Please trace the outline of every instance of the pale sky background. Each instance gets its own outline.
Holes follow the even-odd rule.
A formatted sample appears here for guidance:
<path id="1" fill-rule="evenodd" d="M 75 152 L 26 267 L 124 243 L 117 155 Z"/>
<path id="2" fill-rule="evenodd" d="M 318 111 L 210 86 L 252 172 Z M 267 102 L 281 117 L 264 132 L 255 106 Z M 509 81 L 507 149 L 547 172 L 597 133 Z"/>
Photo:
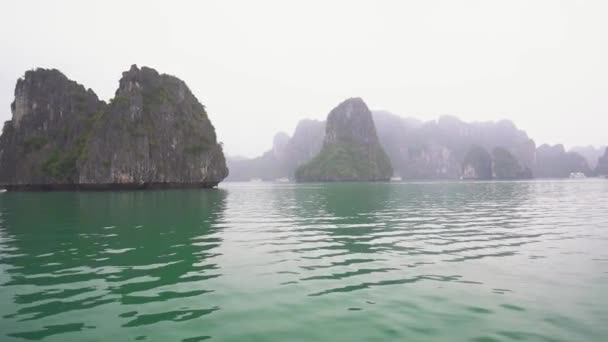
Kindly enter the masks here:
<path id="1" fill-rule="evenodd" d="M 92 89 L 105 101 L 112 97 L 122 72 L 132 64 L 145 65 L 182 78 L 205 106 L 228 155 L 255 156 L 269 148 L 274 134 L 279 131 L 291 132 L 302 117 L 324 119 L 330 110 L 346 97 L 361 96 L 372 109 L 385 109 L 400 115 L 429 120 L 444 114 L 454 114 L 467 121 L 482 121 L 509 118 L 526 131 L 538 143 L 563 143 L 568 146 L 608 144 L 608 1 L 508 0 L 450 1 L 263 1 L 34 1 L 3 1 L 0 17 L 0 119 L 9 120 L 15 82 L 26 70 L 37 67 L 57 68 L 73 79 Z"/>

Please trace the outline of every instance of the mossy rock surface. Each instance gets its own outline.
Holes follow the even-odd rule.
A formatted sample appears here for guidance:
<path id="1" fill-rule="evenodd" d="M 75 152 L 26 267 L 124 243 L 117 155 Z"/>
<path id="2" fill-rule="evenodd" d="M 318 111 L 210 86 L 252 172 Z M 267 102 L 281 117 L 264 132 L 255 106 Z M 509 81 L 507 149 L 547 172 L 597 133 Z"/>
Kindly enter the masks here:
<path id="1" fill-rule="evenodd" d="M 34 189 L 39 185 L 42 189 L 51 188 L 79 189 L 78 185 L 88 188 L 98 188 L 90 185 L 101 185 L 121 184 L 138 187 L 144 184 L 170 184 L 180 187 L 189 184 L 214 186 L 226 177 L 228 173 L 222 149 L 205 109 L 182 80 L 146 67 L 139 68 L 135 65 L 123 74 L 114 98 L 108 103 L 99 100 L 93 91 L 69 79 L 57 70 L 38 69 L 26 72 L 25 76 L 16 83 L 15 100 L 11 106 L 13 114 L 12 120 L 6 122 L 0 141 L 0 184 L 13 189 L 21 187 Z"/>
<path id="2" fill-rule="evenodd" d="M 390 160 L 380 145 L 372 117 L 367 105 L 360 98 L 352 98 L 341 103 L 329 113 L 326 128 L 325 139 L 321 151 L 309 162 L 301 166 L 296 170 L 295 177 L 298 182 L 353 181 L 382 181 L 389 180 L 393 172 Z"/>

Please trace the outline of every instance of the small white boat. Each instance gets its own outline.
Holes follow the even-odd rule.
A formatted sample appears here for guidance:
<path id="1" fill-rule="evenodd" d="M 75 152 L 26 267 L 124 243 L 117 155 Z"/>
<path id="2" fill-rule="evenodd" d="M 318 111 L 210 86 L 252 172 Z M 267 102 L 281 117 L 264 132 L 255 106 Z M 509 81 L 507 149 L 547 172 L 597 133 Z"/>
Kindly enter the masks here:
<path id="1" fill-rule="evenodd" d="M 279 178 L 275 180 L 275 182 L 284 183 L 288 183 L 290 182 L 289 178 L 285 177 L 281 177 L 283 178 Z"/>
<path id="2" fill-rule="evenodd" d="M 569 176 L 570 179 L 582 179 L 586 178 L 586 175 L 584 173 L 580 172 L 571 172 Z"/>
<path id="3" fill-rule="evenodd" d="M 399 182 L 397 181 L 402 181 L 402 178 L 399 176 L 394 176 L 390 178 L 390 181 Z"/>

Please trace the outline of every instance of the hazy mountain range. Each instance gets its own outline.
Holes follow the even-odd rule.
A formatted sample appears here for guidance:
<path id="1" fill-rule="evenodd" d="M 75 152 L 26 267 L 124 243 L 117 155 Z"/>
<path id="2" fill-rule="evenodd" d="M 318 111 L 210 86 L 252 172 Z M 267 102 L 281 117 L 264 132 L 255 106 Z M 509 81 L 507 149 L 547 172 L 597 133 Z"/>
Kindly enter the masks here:
<path id="1" fill-rule="evenodd" d="M 441 116 L 437 120 L 423 121 L 409 117 L 402 117 L 387 111 L 371 111 L 381 145 L 389 157 L 393 168 L 394 176 L 412 180 L 441 179 L 457 179 L 466 178 L 464 167 L 466 156 L 472 146 L 479 146 L 489 154 L 496 152 L 513 156 L 521 175 L 527 174 L 536 178 L 560 178 L 567 177 L 574 172 L 581 172 L 589 176 L 594 175 L 598 160 L 604 153 L 606 147 L 575 147 L 568 151 L 561 145 L 542 145 L 537 147 L 535 141 L 524 131 L 508 120 L 492 122 L 465 122 L 454 116 Z M 325 122 L 306 119 L 299 122 L 292 136 L 282 132 L 277 133 L 274 138 L 272 148 L 259 157 L 249 159 L 228 157 L 227 161 L 230 172 L 227 181 L 247 181 L 252 179 L 273 180 L 284 178 L 293 180 L 297 168 L 310 160 L 320 152 L 325 132 Z"/>

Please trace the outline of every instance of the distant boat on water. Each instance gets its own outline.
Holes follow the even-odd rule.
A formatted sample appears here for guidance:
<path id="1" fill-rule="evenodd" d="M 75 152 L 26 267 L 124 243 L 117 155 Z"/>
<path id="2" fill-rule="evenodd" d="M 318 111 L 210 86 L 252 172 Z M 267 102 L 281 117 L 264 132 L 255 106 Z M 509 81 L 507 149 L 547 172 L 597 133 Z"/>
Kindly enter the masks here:
<path id="1" fill-rule="evenodd" d="M 571 172 L 569 176 L 570 179 L 582 179 L 587 178 L 585 174 L 581 172 Z"/>
<path id="2" fill-rule="evenodd" d="M 283 183 L 288 183 L 290 182 L 289 178 L 285 177 L 280 177 L 282 178 L 278 178 L 274 181 L 276 182 Z"/>
<path id="3" fill-rule="evenodd" d="M 398 176 L 394 176 L 390 178 L 390 181 L 402 181 L 402 178 Z"/>

